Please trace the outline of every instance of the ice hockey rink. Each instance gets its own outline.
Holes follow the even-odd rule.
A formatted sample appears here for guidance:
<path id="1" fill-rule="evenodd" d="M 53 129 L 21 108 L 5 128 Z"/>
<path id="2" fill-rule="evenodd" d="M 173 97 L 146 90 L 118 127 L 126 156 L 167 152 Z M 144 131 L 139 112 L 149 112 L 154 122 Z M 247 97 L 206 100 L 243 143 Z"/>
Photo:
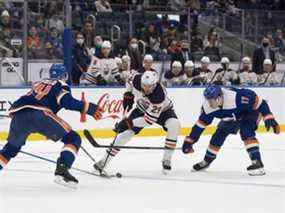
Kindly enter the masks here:
<path id="1" fill-rule="evenodd" d="M 195 153 L 191 155 L 184 155 L 180 150 L 176 151 L 173 160 L 173 172 L 167 176 L 163 175 L 161 171 L 161 162 L 162 152 L 150 150 L 143 151 L 137 150 L 125 150 L 120 153 L 110 166 L 109 171 L 117 171 L 123 174 L 122 178 L 105 179 L 74 171 L 73 174 L 80 180 L 79 187 L 75 190 L 60 186 L 53 182 L 55 165 L 44 161 L 21 154 L 9 164 L 6 170 L 0 173 L 0 212 L 15 213 L 65 213 L 112 213 L 116 212 L 133 213 L 201 213 L 207 212 L 216 213 L 280 213 L 285 212 L 285 142 L 284 133 L 277 136 L 272 134 L 259 134 L 260 146 L 267 174 L 265 176 L 255 177 L 248 176 L 245 169 L 250 164 L 248 156 L 238 136 L 232 136 L 228 138 L 217 159 L 208 171 L 196 173 L 190 171 L 193 164 L 199 161 L 203 158 L 210 136 L 203 136 L 195 148 Z M 40 155 L 47 158 L 56 159 L 62 144 L 45 141 L 43 142 L 29 142 L 23 150 Z M 136 137 L 129 145 L 147 145 L 158 146 L 163 144 L 163 137 Z M 81 151 L 74 166 L 83 169 L 92 170 L 92 161 Z M 95 149 L 86 142 L 82 145 L 91 152 L 97 160 L 104 154 L 104 149 Z M 111 139 L 97 139 L 102 143 L 109 143 Z M 179 145 L 180 147 L 183 140 L 181 136 Z"/>

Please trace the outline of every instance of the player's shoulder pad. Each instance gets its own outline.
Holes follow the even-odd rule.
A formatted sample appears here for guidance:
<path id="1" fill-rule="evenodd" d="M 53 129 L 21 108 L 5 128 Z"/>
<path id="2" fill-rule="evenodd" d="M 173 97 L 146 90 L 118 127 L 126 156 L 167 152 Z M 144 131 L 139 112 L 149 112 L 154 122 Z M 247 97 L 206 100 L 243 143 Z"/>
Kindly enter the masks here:
<path id="1" fill-rule="evenodd" d="M 207 115 L 215 112 L 219 110 L 219 108 L 213 109 L 215 108 L 211 108 L 208 102 L 208 101 L 205 100 L 202 105 L 201 114 L 203 114 L 203 113 Z"/>
<path id="2" fill-rule="evenodd" d="M 223 96 L 223 109 L 233 109 L 237 107 L 237 93 L 238 89 L 234 88 L 230 88 L 226 89 L 227 88 L 222 88 Z"/>
<path id="3" fill-rule="evenodd" d="M 70 87 L 67 83 L 60 80 L 58 80 L 58 83 L 62 90 L 63 89 L 67 91 L 71 92 L 71 88 Z"/>
<path id="4" fill-rule="evenodd" d="M 152 104 L 159 104 L 163 102 L 165 100 L 166 96 L 166 91 L 165 91 L 163 86 L 159 83 L 151 94 L 147 96 L 149 100 Z"/>

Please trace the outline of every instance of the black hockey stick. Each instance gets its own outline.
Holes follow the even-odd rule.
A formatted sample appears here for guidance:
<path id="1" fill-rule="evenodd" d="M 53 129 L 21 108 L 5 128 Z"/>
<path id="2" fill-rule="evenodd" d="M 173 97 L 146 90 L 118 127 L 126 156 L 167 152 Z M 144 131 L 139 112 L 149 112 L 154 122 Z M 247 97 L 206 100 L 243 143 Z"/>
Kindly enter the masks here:
<path id="1" fill-rule="evenodd" d="M 166 148 L 164 147 L 159 147 L 143 146 L 118 146 L 106 145 L 102 145 L 98 144 L 94 138 L 89 131 L 90 130 L 85 129 L 83 132 L 85 136 L 88 141 L 93 147 L 100 148 L 111 148 L 126 149 L 130 149 L 147 150 L 163 150 Z M 176 150 L 181 150 L 180 146 L 179 148 L 176 148 Z"/>

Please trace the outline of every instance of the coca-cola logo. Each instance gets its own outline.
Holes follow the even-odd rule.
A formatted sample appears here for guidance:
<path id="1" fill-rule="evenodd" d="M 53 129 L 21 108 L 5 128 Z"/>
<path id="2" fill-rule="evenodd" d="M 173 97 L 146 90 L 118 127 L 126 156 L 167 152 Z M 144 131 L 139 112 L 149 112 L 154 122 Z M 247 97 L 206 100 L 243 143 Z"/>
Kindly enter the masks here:
<path id="1" fill-rule="evenodd" d="M 114 119 L 118 119 L 120 118 L 119 114 L 123 111 L 123 102 L 120 98 L 120 100 L 110 97 L 112 96 L 108 93 L 104 93 L 99 99 L 97 104 L 103 109 L 103 114 L 107 115 L 105 117 L 104 115 L 102 119 L 110 118 Z"/>

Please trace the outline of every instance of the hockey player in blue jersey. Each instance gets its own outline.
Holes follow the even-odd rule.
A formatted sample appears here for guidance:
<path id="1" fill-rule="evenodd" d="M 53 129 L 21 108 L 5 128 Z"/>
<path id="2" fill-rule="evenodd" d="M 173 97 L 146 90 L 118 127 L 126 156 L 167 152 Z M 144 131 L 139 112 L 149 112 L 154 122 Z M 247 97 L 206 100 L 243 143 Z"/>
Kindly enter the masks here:
<path id="1" fill-rule="evenodd" d="M 233 88 L 229 89 L 222 88 L 216 85 L 209 85 L 204 92 L 205 101 L 202 107 L 201 113 L 198 120 L 192 129 L 191 133 L 185 138 L 182 150 L 185 154 L 193 152 L 193 144 L 197 142 L 204 129 L 216 118 L 224 119 L 224 121 L 219 124 L 216 132 L 212 138 L 205 157 L 203 161 L 193 166 L 195 171 L 207 168 L 215 158 L 226 137 L 230 134 L 240 130 L 240 135 L 245 145 L 252 163 L 247 169 L 248 173 L 251 175 L 263 175 L 265 174 L 260 152 L 259 149 L 259 143 L 256 137 L 256 131 L 260 119 L 260 115 L 263 117 L 267 131 L 268 131 L 272 128 L 275 134 L 280 134 L 280 127 L 276 121 L 266 101 L 260 98 L 254 91 L 247 89 L 237 89 Z"/>
<path id="2" fill-rule="evenodd" d="M 54 141 L 61 140 L 64 144 L 63 148 L 58 159 L 55 174 L 56 178 L 54 182 L 71 187 L 77 186 L 78 180 L 69 173 L 69 171 L 75 159 L 77 153 L 81 145 L 81 138 L 67 123 L 55 114 L 63 108 L 84 113 L 92 116 L 97 120 L 103 116 L 101 110 L 96 104 L 80 101 L 73 98 L 70 87 L 62 81 L 55 79 L 46 79 L 35 83 L 34 83 L 30 91 L 26 94 L 22 96 L 12 104 L 9 113 L 12 119 L 10 125 L 8 141 L 2 150 L 0 150 L 0 171 L 4 168 L 12 158 L 16 157 L 22 147 L 26 142 L 27 137 L 32 133 L 39 133 Z"/>

